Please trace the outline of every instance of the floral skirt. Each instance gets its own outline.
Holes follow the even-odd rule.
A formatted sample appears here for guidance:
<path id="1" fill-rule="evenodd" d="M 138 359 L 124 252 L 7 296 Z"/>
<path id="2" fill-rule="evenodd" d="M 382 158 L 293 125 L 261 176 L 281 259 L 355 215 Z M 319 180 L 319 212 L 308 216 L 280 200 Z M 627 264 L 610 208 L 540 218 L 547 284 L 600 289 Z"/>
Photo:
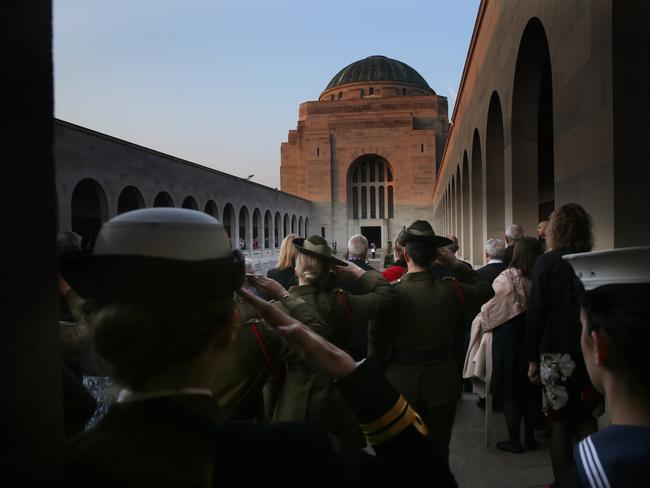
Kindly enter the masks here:
<path id="1" fill-rule="evenodd" d="M 581 355 L 565 353 L 541 353 L 540 364 L 540 375 L 543 388 L 543 410 L 546 416 L 553 420 L 569 422 L 580 422 L 593 418 L 592 412 L 598 405 L 601 399 L 599 395 L 593 387 L 587 373 L 584 361 Z"/>

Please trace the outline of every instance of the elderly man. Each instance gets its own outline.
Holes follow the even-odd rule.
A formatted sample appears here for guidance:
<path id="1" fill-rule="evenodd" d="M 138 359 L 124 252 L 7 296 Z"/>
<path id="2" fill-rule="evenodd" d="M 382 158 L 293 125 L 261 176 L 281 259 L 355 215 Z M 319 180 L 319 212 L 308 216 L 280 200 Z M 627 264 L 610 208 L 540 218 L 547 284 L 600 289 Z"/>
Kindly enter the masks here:
<path id="1" fill-rule="evenodd" d="M 514 247 L 515 241 L 516 241 L 524 237 L 524 231 L 522 226 L 518 224 L 511 224 L 506 231 L 505 237 L 507 246 L 505 250 L 503 261 L 506 266 L 509 266 L 513 256 Z"/>
<path id="2" fill-rule="evenodd" d="M 507 268 L 503 261 L 505 250 L 504 240 L 491 238 L 486 241 L 484 246 L 486 263 L 488 264 L 476 271 L 482 279 L 488 283 L 492 284 L 498 275 Z"/>
<path id="3" fill-rule="evenodd" d="M 373 269 L 367 260 L 367 254 L 369 246 L 367 238 L 360 234 L 355 234 L 348 239 L 348 258 L 347 260 L 355 264 L 365 270 Z"/>

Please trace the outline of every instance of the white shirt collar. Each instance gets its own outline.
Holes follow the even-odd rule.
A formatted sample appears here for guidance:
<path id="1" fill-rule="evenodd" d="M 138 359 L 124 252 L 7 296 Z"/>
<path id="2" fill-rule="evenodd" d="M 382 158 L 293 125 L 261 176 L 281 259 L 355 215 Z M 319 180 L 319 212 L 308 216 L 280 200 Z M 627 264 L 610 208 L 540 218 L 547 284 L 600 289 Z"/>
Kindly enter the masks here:
<path id="1" fill-rule="evenodd" d="M 117 403 L 140 401 L 169 396 L 182 395 L 198 395 L 213 396 L 213 392 L 208 389 L 190 388 L 183 388 L 185 389 L 169 390 L 161 390 L 148 392 L 134 391 L 127 389 L 122 389 L 119 394 L 117 399 Z"/>
<path id="2" fill-rule="evenodd" d="M 501 259 L 491 259 L 488 264 L 494 264 L 503 263 L 503 260 Z"/>

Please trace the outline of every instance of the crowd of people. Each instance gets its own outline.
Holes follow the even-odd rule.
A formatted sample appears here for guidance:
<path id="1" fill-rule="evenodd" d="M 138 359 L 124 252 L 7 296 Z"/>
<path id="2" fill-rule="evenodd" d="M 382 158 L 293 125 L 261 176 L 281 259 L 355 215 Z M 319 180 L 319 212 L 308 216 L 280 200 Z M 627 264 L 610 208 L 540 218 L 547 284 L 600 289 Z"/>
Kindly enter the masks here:
<path id="1" fill-rule="evenodd" d="M 322 486 L 349 481 L 361 486 L 416 481 L 438 486 L 457 486 L 449 466 L 449 449 L 458 399 L 467 383 L 482 397 L 498 398 L 506 419 L 508 437 L 495 447 L 514 454 L 539 448 L 534 431 L 545 426 L 549 434 L 552 465 L 557 486 L 615 486 L 650 454 L 650 395 L 644 359 L 650 340 L 648 323 L 649 271 L 643 266 L 636 270 L 642 277 L 634 282 L 612 278 L 598 287 L 583 285 L 576 270 L 594 246 L 591 218 L 578 204 L 562 205 L 538 226 L 536 237 L 526 237 L 522 227 L 513 223 L 501 238 L 485 242 L 485 266 L 478 269 L 457 257 L 458 238 L 438 235 L 427 221 L 417 220 L 399 233 L 383 271 L 367 253 L 377 253 L 362 234 L 350 236 L 345 255 L 340 257 L 323 237 L 287 235 L 282 242 L 277 266 L 264 276 L 255 273 L 215 219 L 197 211 L 167 208 L 145 209 L 122 214 L 103 225 L 92 254 L 60 252 L 60 290 L 67 307 L 66 321 L 88 331 L 83 347 L 123 390 L 94 428 L 82 430 L 95 408 L 90 399 L 71 393 L 65 400 L 82 407 L 70 410 L 69 476 L 72 486 L 253 486 L 278 483 L 293 486 Z M 612 425 L 597 434 L 594 412 L 605 398 Z M 648 265 L 648 250 L 640 258 Z"/>

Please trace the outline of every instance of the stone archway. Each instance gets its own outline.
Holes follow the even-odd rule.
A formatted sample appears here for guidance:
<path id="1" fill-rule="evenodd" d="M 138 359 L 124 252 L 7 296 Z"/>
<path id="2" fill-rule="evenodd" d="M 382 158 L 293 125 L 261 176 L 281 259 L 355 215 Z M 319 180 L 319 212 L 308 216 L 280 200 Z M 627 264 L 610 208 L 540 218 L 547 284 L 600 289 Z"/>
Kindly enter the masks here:
<path id="1" fill-rule="evenodd" d="M 118 204 L 117 213 L 120 214 L 137 209 L 144 208 L 144 199 L 140 191 L 136 187 L 132 186 L 126 186 L 122 191 L 118 199 Z"/>
<path id="2" fill-rule="evenodd" d="M 218 220 L 219 220 L 219 213 L 217 205 L 213 200 L 208 200 L 205 206 L 204 212 Z"/>
<path id="3" fill-rule="evenodd" d="M 236 239 L 235 224 L 236 226 L 235 213 L 234 206 L 229 203 L 224 206 L 222 215 L 223 219 L 222 223 L 226 232 L 230 238 L 232 249 L 238 249 Z"/>
<path id="4" fill-rule="evenodd" d="M 82 236 L 82 248 L 86 251 L 91 251 L 94 245 L 95 240 L 100 230 L 102 225 L 108 218 L 108 208 L 106 195 L 103 189 L 99 183 L 92 179 L 84 179 L 77 184 L 73 190 L 71 202 L 71 225 L 73 231 Z"/>
<path id="5" fill-rule="evenodd" d="M 461 187 L 462 209 L 462 236 L 461 249 L 462 255 L 464 260 L 471 260 L 471 256 L 470 251 L 471 247 L 470 226 L 470 192 L 469 169 L 469 164 L 467 152 L 465 150 L 463 154 Z"/>
<path id="6" fill-rule="evenodd" d="M 478 129 L 474 130 L 471 158 L 471 175 L 472 215 L 472 261 L 474 265 L 483 264 L 484 257 L 483 246 L 484 248 L 483 229 L 483 175 L 481 145 Z"/>
<path id="7" fill-rule="evenodd" d="M 198 205 L 195 199 L 192 196 L 188 196 L 183 200 L 182 204 L 182 208 L 196 210 L 198 210 Z"/>
<path id="8" fill-rule="evenodd" d="M 528 22 L 522 36 L 517 57 L 513 87 L 512 118 L 512 210 L 514 223 L 522 224 L 525 230 L 531 232 L 536 226 L 539 219 L 548 217 L 554 206 L 554 163 L 552 78 L 550 56 L 546 34 L 540 19 L 534 18 Z"/>
<path id="9" fill-rule="evenodd" d="M 485 170 L 486 180 L 486 228 L 487 238 L 496 238 L 503 239 L 505 228 L 505 199 L 504 192 L 505 188 L 504 157 L 504 139 L 503 118 L 500 98 L 495 90 L 491 97 L 488 113 L 486 136 L 486 166 Z"/>
<path id="10" fill-rule="evenodd" d="M 160 191 L 156 196 L 154 200 L 153 207 L 174 207 L 174 203 L 172 198 L 166 191 Z"/>

